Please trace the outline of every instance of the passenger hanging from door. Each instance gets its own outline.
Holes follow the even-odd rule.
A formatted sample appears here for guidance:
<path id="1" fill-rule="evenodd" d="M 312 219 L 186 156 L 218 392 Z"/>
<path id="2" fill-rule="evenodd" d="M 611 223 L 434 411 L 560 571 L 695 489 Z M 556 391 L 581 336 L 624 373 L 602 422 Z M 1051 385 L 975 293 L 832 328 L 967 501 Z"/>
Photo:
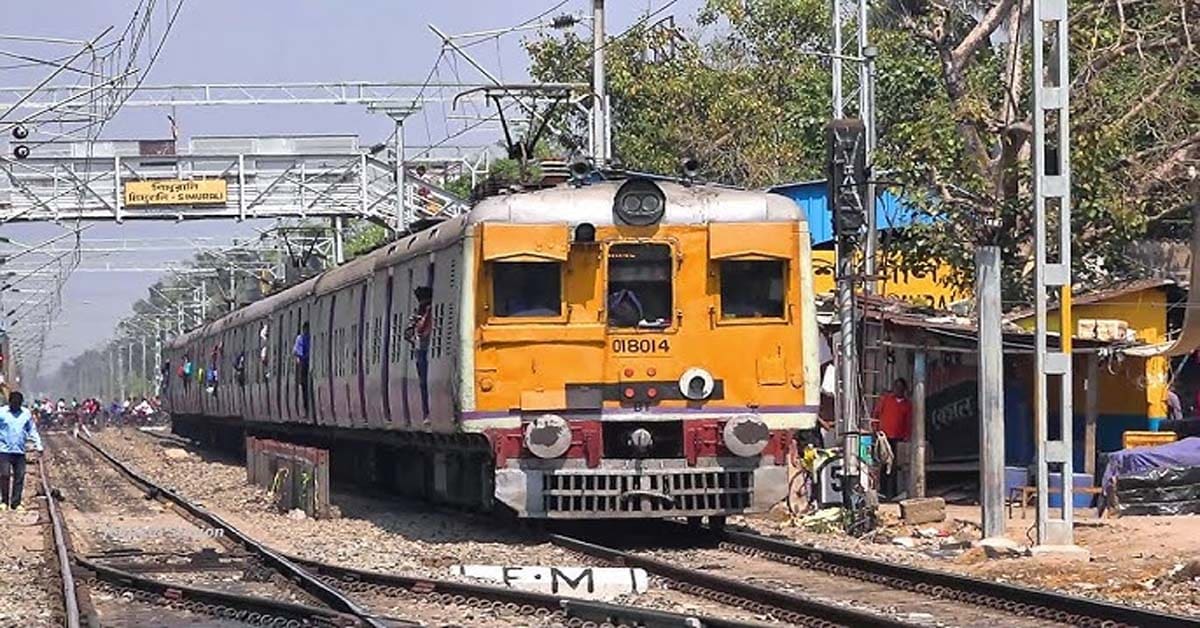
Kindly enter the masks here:
<path id="1" fill-rule="evenodd" d="M 215 397 L 218 393 L 219 379 L 219 364 L 223 351 L 222 343 L 218 343 L 213 347 L 210 358 L 209 367 L 207 374 L 207 391 Z"/>
<path id="2" fill-rule="evenodd" d="M 269 328 L 267 322 L 263 322 L 259 330 L 260 346 L 259 354 L 260 364 L 260 372 L 262 376 L 262 381 L 267 381 L 270 375 L 269 370 L 268 352 Z"/>
<path id="3" fill-rule="evenodd" d="M 185 354 L 179 368 L 179 376 L 181 377 L 185 391 L 190 387 L 191 379 L 193 375 L 194 365 L 189 354 Z"/>
<path id="4" fill-rule="evenodd" d="M 423 416 L 423 421 L 428 423 L 430 419 L 428 396 L 428 356 L 432 331 L 432 288 L 425 286 L 420 286 L 415 289 L 414 294 L 418 302 L 416 310 L 404 332 L 405 339 L 410 345 L 411 352 L 416 360 Z"/>
<path id="5" fill-rule="evenodd" d="M 309 357 L 310 339 L 308 322 L 304 322 L 294 342 L 293 353 L 296 365 L 297 391 L 301 397 L 305 413 L 309 413 Z"/>
<path id="6" fill-rule="evenodd" d="M 246 368 L 245 351 L 240 351 L 236 358 L 234 367 L 235 371 L 235 379 L 239 386 L 244 388 L 246 384 Z"/>

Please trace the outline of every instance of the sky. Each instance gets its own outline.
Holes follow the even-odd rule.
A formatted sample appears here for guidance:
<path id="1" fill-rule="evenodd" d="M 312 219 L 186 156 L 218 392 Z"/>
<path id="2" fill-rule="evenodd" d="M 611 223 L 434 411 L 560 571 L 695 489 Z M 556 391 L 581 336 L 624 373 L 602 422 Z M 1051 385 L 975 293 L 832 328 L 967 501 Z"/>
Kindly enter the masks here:
<path id="1" fill-rule="evenodd" d="M 431 24 L 450 34 L 488 30 L 519 24 L 558 4 L 560 0 L 446 0 L 439 2 L 404 0 L 187 0 L 145 82 L 151 84 L 365 81 L 424 82 L 439 57 L 441 42 L 427 26 Z M 174 111 L 182 140 L 192 135 L 346 133 L 360 135 L 360 146 L 385 140 L 393 129 L 391 120 L 356 106 L 291 106 L 193 108 Z M 117 321 L 132 312 L 130 307 L 158 277 L 155 273 L 75 273 L 64 288 L 65 306 L 51 330 L 43 372 L 52 371 L 62 360 L 108 341 Z M 89 39 L 110 25 L 122 30 L 138 4 L 137 0 L 39 0 L 6 3 L 0 35 L 32 35 Z M 253 233 L 253 224 L 199 222 L 99 224 L 89 229 L 84 238 L 223 237 Z M 478 44 L 468 50 L 491 72 L 509 82 L 528 81 L 522 38 L 537 35 L 527 31 Z M 647 12 L 671 5 L 656 17 L 674 15 L 685 24 L 704 0 L 607 0 L 609 35 L 619 33 Z M 124 109 L 104 129 L 105 138 L 170 138 L 169 109 Z M 440 110 L 413 123 L 405 135 L 408 145 L 426 144 L 444 138 L 447 112 Z M 0 235 L 33 244 L 63 232 L 53 224 L 9 225 L 0 226 Z M 484 78 L 461 59 L 447 52 L 433 80 L 483 82 Z M 42 75 L 23 69 L 0 69 L 0 87 L 29 86 Z M 188 258 L 190 253 L 139 254 L 138 264 Z M 554 13 L 590 13 L 590 0 L 569 0 Z M 468 138 L 475 144 L 500 138 L 498 130 Z M 161 35 L 165 18 L 151 22 L 151 37 Z M 132 265 L 128 257 L 109 258 L 116 265 Z"/>

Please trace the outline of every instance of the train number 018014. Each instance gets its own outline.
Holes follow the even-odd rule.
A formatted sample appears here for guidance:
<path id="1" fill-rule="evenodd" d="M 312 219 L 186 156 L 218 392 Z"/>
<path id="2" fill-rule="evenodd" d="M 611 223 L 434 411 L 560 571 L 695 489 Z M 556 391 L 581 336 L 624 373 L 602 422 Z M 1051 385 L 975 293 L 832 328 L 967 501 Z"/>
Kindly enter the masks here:
<path id="1" fill-rule="evenodd" d="M 663 353 L 669 352 L 670 346 L 667 339 L 634 338 L 620 339 L 612 339 L 612 353 L 640 354 Z"/>

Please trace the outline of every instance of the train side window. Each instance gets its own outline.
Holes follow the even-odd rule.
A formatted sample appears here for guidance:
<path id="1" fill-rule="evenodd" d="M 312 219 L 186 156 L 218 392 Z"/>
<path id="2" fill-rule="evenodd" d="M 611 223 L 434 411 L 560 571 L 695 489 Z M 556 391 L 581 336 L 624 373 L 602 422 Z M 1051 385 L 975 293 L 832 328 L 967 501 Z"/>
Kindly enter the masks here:
<path id="1" fill-rule="evenodd" d="M 671 247 L 661 244 L 614 244 L 609 247 L 608 258 L 608 280 L 607 297 L 609 326 L 620 328 L 663 328 L 670 326 L 672 307 L 672 287 L 673 265 Z"/>
<path id="2" fill-rule="evenodd" d="M 759 261 L 729 260 L 720 262 L 720 293 L 722 318 L 731 319 L 766 318 L 784 318 L 784 308 L 785 262 L 781 260 Z"/>
<path id="3" fill-rule="evenodd" d="M 562 295 L 561 264 L 557 262 L 492 262 L 493 314 L 498 317 L 560 317 L 562 312 Z"/>

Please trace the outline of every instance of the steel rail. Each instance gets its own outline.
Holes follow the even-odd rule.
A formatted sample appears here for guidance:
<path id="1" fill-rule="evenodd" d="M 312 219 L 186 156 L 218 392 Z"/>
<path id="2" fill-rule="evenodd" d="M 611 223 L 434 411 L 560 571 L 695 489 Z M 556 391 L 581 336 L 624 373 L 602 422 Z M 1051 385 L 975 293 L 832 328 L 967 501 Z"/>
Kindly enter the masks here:
<path id="1" fill-rule="evenodd" d="M 215 514 L 195 504 L 171 490 L 158 485 L 138 473 L 85 436 L 80 435 L 79 439 L 86 444 L 151 497 L 164 499 L 183 510 L 193 517 L 217 529 L 223 530 L 225 536 L 232 539 L 268 566 L 296 583 L 304 590 L 333 609 L 353 616 L 368 626 L 375 628 L 384 628 L 386 624 L 339 591 L 325 583 L 278 553 L 261 544 Z"/>
<path id="2" fill-rule="evenodd" d="M 690 592 L 712 598 L 721 602 L 765 613 L 785 614 L 787 620 L 806 625 L 893 628 L 918 625 L 872 612 L 852 608 L 817 599 L 776 590 L 678 565 L 661 560 L 638 555 L 560 534 L 550 534 L 551 542 L 565 549 L 615 564 L 640 567 L 652 574 L 680 583 Z"/>
<path id="3" fill-rule="evenodd" d="M 762 624 L 656 610 L 645 608 L 576 599 L 503 587 L 398 575 L 338 566 L 287 555 L 288 559 L 314 573 L 320 574 L 351 586 L 398 589 L 417 594 L 435 595 L 439 593 L 460 597 L 465 601 L 482 599 L 563 612 L 566 617 L 586 621 L 606 622 L 612 624 L 650 627 L 725 628 L 758 628 Z"/>
<path id="4" fill-rule="evenodd" d="M 360 619 L 352 615 L 324 608 L 261 597 L 186 585 L 149 578 L 76 556 L 74 560 L 88 575 L 118 588 L 141 591 L 189 611 L 208 612 L 225 618 L 252 622 L 261 617 L 276 617 L 299 621 L 306 625 L 353 626 L 360 624 Z"/>
<path id="5" fill-rule="evenodd" d="M 52 535 L 59 567 L 65 611 L 64 623 L 67 628 L 81 628 L 81 616 L 79 606 L 63 522 L 47 476 L 45 465 L 39 460 L 38 464 L 43 493 L 46 499 L 48 513 L 51 523 Z"/>
<path id="6" fill-rule="evenodd" d="M 926 568 L 901 564 L 739 531 L 712 531 L 717 539 L 726 544 L 751 549 L 768 559 L 864 580 L 891 579 L 884 583 L 926 594 L 1010 611 L 1019 614 L 1045 618 L 1077 625 L 1114 626 L 1119 624 L 1157 628 L 1193 627 L 1197 625 L 1197 618 L 1170 614 L 1024 586 L 988 580 Z"/>

